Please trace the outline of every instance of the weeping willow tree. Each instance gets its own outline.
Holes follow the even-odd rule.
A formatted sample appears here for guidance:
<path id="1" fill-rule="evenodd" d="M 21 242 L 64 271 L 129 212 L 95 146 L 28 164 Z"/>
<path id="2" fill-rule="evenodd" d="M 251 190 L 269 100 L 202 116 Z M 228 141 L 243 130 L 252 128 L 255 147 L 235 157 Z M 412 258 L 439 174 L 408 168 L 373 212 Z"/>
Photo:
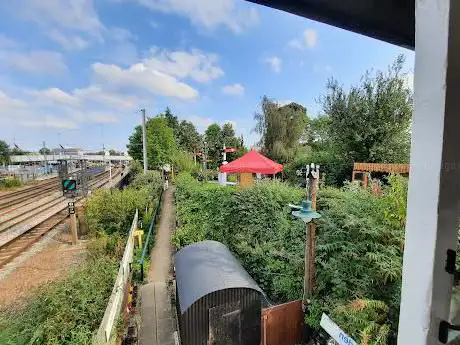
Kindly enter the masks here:
<path id="1" fill-rule="evenodd" d="M 261 138 L 259 143 L 262 147 L 262 152 L 267 156 L 274 160 L 285 162 L 293 159 L 299 147 L 300 140 L 305 131 L 305 128 L 308 120 L 306 108 L 296 103 L 292 103 L 281 106 L 276 102 L 264 96 L 261 102 L 261 111 L 255 113 L 254 118 L 256 122 L 255 132 L 259 134 Z"/>

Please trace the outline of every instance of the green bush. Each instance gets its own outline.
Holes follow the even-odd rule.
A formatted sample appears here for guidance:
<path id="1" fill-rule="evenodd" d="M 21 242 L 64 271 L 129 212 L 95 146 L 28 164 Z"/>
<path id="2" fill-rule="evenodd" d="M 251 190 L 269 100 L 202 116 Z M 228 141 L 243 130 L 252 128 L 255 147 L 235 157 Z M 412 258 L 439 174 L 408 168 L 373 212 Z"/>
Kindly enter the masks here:
<path id="1" fill-rule="evenodd" d="M 304 225 L 290 217 L 289 203 L 298 203 L 303 195 L 303 191 L 278 182 L 261 182 L 249 188 L 241 189 L 209 183 L 199 184 L 189 175 L 180 174 L 177 179 L 176 209 L 179 226 L 171 241 L 179 248 L 190 243 L 208 239 L 212 239 L 225 243 L 236 255 L 248 271 L 274 300 L 283 301 L 301 297 L 302 292 L 303 251 L 304 245 Z"/>
<path id="2" fill-rule="evenodd" d="M 407 179 L 399 176 L 390 176 L 389 180 L 390 184 L 384 187 L 382 196 L 377 197 L 369 191 L 350 184 L 341 189 L 326 188 L 319 193 L 318 205 L 323 217 L 318 220 L 317 253 L 316 259 L 317 271 L 317 285 L 310 309 L 311 313 L 307 319 L 308 323 L 318 327 L 321 313 L 343 308 L 355 299 L 381 301 L 386 307 L 386 311 L 379 315 L 385 322 L 381 326 L 388 330 L 389 341 L 395 338 L 398 322 L 402 266 L 402 256 L 404 240 L 404 228 L 407 188 Z M 357 329 L 357 323 L 351 318 L 349 323 L 340 324 L 355 340 L 360 338 L 364 328 Z M 382 330 L 378 327 L 366 330 L 369 334 L 369 339 L 380 338 Z M 370 340 L 368 344 L 385 344 L 387 343 L 374 342 Z"/>
<path id="3" fill-rule="evenodd" d="M 340 189 L 328 187 L 319 191 L 318 208 L 323 217 L 318 220 L 316 254 L 316 287 L 309 309 L 308 323 L 317 328 L 323 311 L 339 319 L 344 330 L 356 339 L 369 339 L 369 344 L 381 345 L 394 338 L 398 322 L 403 244 L 404 238 L 405 201 L 407 193 L 407 180 L 399 176 L 390 176 L 389 185 L 385 186 L 380 197 L 351 183 Z M 176 202 L 179 227 L 172 240 L 178 248 L 190 243 L 207 239 L 212 239 L 225 243 L 239 259 L 248 272 L 274 301 L 281 302 L 302 298 L 303 286 L 305 227 L 303 223 L 291 217 L 288 203 L 298 203 L 304 196 L 304 190 L 277 182 L 262 182 L 248 188 L 226 187 L 208 183 L 200 184 L 188 175 L 180 175 L 177 180 Z M 365 301 L 367 307 L 357 311 L 359 318 L 350 316 L 349 307 L 356 300 Z"/>
<path id="4" fill-rule="evenodd" d="M 0 189 L 7 189 L 16 187 L 20 187 L 22 184 L 20 180 L 15 177 L 6 177 L 0 179 Z"/>
<path id="5" fill-rule="evenodd" d="M 149 222 L 151 218 L 152 208 L 156 206 L 162 185 L 160 173 L 155 171 L 150 171 L 146 174 L 137 174 L 129 187 L 121 191 L 117 190 L 96 190 L 92 195 L 85 203 L 85 215 L 90 233 L 94 234 L 98 233 L 115 234 L 125 235 L 129 232 L 136 209 L 139 209 L 139 219 Z"/>
<path id="6" fill-rule="evenodd" d="M 67 279 L 49 283 L 41 287 L 32 297 L 28 299 L 23 307 L 15 307 L 1 312 L 0 321 L 0 343 L 7 345 L 88 345 L 92 343 L 92 338 L 99 326 L 106 308 L 107 302 L 112 290 L 118 266 L 118 258 L 105 255 L 97 258 L 89 258 L 87 264 L 73 271 Z"/>
<path id="7" fill-rule="evenodd" d="M 134 214 L 137 208 L 141 213 L 148 206 L 149 196 L 147 187 L 137 190 L 128 188 L 122 191 L 114 190 L 115 191 L 99 190 L 95 191 L 89 199 L 85 203 L 85 216 L 87 221 L 90 234 L 104 233 L 109 234 L 121 234 L 125 235 L 129 232 Z"/>

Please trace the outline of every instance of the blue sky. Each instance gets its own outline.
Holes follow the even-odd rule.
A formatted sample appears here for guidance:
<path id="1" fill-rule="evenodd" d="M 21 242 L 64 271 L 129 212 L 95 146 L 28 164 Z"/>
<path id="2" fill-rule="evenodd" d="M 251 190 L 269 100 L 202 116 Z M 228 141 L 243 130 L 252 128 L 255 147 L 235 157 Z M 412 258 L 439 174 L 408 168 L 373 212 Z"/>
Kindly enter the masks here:
<path id="1" fill-rule="evenodd" d="M 309 116 L 316 117 L 320 110 L 316 100 L 323 93 L 327 79 L 333 76 L 346 86 L 357 82 L 366 69 L 384 69 L 400 53 L 407 56 L 406 64 L 409 80 L 411 80 L 414 54 L 410 51 L 310 20 L 240 0 L 16 0 L 0 3 L 0 139 L 27 149 L 37 149 L 44 140 L 49 147 L 60 144 L 94 150 L 103 147 L 124 150 L 129 136 L 140 120 L 139 109 L 146 106 L 148 115 L 154 115 L 168 106 L 182 119 L 191 120 L 201 132 L 213 121 L 221 124 L 232 120 L 238 134 L 243 134 L 247 144 L 252 145 L 258 138 L 251 130 L 254 126 L 253 117 L 262 96 L 266 95 L 281 102 L 294 101 L 306 106 Z"/>

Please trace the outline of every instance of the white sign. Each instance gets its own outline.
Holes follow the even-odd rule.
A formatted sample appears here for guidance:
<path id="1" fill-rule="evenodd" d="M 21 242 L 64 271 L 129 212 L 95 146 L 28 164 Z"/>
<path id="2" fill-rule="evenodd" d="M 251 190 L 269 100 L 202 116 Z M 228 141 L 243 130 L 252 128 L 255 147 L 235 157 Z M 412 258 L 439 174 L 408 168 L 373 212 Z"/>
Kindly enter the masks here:
<path id="1" fill-rule="evenodd" d="M 340 345 L 357 345 L 357 343 L 349 336 L 335 323 L 324 313 L 323 312 L 320 324 L 320 326 Z"/>

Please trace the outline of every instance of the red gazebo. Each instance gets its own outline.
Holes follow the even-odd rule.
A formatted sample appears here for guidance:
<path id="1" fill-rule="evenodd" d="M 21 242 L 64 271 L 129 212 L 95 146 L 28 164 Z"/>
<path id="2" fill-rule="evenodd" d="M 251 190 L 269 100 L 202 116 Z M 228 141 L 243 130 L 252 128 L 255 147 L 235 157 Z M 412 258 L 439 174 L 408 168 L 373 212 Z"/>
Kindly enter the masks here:
<path id="1" fill-rule="evenodd" d="M 220 172 L 227 173 L 236 173 L 240 174 L 241 180 L 241 184 L 250 184 L 252 180 L 252 174 L 266 174 L 273 175 L 282 171 L 283 171 L 283 165 L 275 162 L 255 151 L 250 151 L 243 156 L 227 164 L 220 166 Z"/>

